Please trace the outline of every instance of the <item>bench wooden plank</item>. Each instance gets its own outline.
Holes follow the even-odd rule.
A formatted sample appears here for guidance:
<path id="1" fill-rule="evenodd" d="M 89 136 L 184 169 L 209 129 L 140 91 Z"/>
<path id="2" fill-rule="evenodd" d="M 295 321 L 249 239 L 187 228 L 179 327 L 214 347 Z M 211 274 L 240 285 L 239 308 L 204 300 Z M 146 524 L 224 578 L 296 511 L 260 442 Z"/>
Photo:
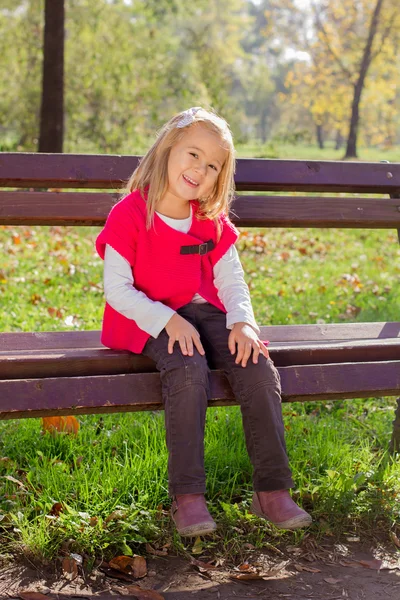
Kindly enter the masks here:
<path id="1" fill-rule="evenodd" d="M 400 189 L 400 163 L 389 164 L 342 161 L 312 161 L 269 159 L 254 159 L 238 159 L 235 179 L 237 190 L 264 190 L 335 191 L 386 193 L 398 193 Z M 57 188 L 61 187 L 119 189 L 136 167 L 141 156 L 51 154 L 39 153 L 0 153 L 0 187 L 46 187 Z"/>
<path id="2" fill-rule="evenodd" d="M 96 349 L 29 350 L 6 352 L 0 352 L 0 379 L 18 379 L 52 377 L 73 377 L 77 376 L 149 372 L 156 372 L 155 363 L 148 358 L 125 351 L 115 351 L 103 348 Z M 295 342 L 273 342 L 269 347 L 270 355 L 276 366 L 305 365 L 350 362 L 386 361 L 400 359 L 400 338 L 394 339 L 345 341 Z"/>
<path id="3" fill-rule="evenodd" d="M 231 212 L 231 219 L 237 226 L 246 227 L 327 227 L 350 228 L 400 228 L 400 200 L 393 198 L 336 197 L 278 196 L 246 196 L 236 196 Z M 120 197 L 118 193 L 113 194 L 90 192 L 39 192 L 1 191 L 0 196 L 0 223 L 6 225 L 103 225 L 110 210 Z"/>
<path id="4" fill-rule="evenodd" d="M 400 322 L 379 322 L 359 323 L 347 323 L 261 326 L 260 338 L 269 340 L 273 342 L 300 342 L 341 341 L 379 340 L 396 338 L 400 339 Z M 96 330 L 86 331 L 62 331 L 40 332 L 10 332 L 0 333 L 0 351 L 5 352 L 28 350 L 95 348 L 104 348 L 100 342 L 100 331 Z"/>
<path id="5" fill-rule="evenodd" d="M 139 373 L 104 376 L 76 377 L 0 381 L 0 419 L 5 419 L 73 414 L 91 414 L 162 409 L 160 376 L 155 373 Z M 296 401 L 327 400 L 399 395 L 400 389 L 400 360 L 386 362 L 370 362 L 358 364 L 356 368 L 352 363 L 320 365 L 279 367 L 282 384 L 282 400 L 287 401 Z M 211 406 L 236 404 L 231 389 L 225 376 L 220 371 L 212 371 L 210 379 L 211 387 Z"/>

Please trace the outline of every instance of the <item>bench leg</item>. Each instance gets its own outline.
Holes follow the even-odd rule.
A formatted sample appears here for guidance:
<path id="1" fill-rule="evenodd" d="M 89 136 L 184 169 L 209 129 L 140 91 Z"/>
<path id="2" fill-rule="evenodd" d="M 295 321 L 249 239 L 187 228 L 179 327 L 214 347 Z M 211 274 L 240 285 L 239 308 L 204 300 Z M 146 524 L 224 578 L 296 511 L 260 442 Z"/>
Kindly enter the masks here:
<path id="1" fill-rule="evenodd" d="M 393 422 L 393 430 L 389 448 L 390 453 L 400 452 L 400 397 L 397 400 L 397 408 L 395 414 L 395 418 Z"/>

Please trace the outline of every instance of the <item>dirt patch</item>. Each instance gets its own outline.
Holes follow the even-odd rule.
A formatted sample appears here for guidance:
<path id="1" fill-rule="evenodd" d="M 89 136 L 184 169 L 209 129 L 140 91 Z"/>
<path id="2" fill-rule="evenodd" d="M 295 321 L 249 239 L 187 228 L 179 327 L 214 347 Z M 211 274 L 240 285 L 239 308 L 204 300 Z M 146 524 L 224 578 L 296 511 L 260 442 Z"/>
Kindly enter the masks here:
<path id="1" fill-rule="evenodd" d="M 343 600 L 400 600 L 400 550 L 384 548 L 378 545 L 362 545 L 358 543 L 338 544 L 323 541 L 317 542 L 309 538 L 299 547 L 287 547 L 280 550 L 279 556 L 268 551 L 254 551 L 246 563 L 241 565 L 225 564 L 220 560 L 209 562 L 210 558 L 200 557 L 197 564 L 188 559 L 172 556 L 148 557 L 148 576 L 134 583 L 143 589 L 156 590 L 166 600 L 187 600 L 192 597 L 198 600 L 267 599 L 283 598 L 305 600 Z M 17 565 L 9 563 L 0 567 L 0 600 L 16 599 L 22 591 L 42 592 L 50 599 L 59 600 L 99 597 L 103 599 L 121 597 L 133 599 L 137 597 L 128 591 L 130 583 L 107 576 L 98 566 L 89 575 L 82 572 L 71 582 L 62 576 L 61 564 L 57 561 L 53 564 L 39 568 L 26 561 Z"/>

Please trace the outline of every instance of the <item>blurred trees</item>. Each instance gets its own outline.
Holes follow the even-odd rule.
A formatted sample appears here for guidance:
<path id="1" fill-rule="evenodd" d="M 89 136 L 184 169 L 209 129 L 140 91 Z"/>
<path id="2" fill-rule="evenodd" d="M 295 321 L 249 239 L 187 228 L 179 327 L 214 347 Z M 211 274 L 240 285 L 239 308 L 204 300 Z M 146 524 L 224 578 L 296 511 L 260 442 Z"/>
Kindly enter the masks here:
<path id="1" fill-rule="evenodd" d="M 129 153 L 143 151 L 159 126 L 175 112 L 193 105 L 211 106 L 225 116 L 232 126 L 236 140 L 257 139 L 267 141 L 310 142 L 314 137 L 321 148 L 328 139 L 341 145 L 348 135 L 355 88 L 359 82 L 360 137 L 362 142 L 387 147 L 399 142 L 399 85 L 399 40 L 400 30 L 398 0 L 309 0 L 309 4 L 294 0 L 179 0 L 68 0 L 65 4 L 65 152 L 96 152 Z M 0 150 L 35 151 L 38 147 L 43 56 L 44 0 L 0 0 L 0 79 L 3 83 L 0 98 Z M 373 12 L 378 2 L 382 3 L 375 33 L 371 40 L 369 56 L 364 60 L 364 77 L 360 77 Z"/>
<path id="2" fill-rule="evenodd" d="M 400 7 L 397 0 L 358 0 L 351 2 L 332 0 L 312 2 L 309 14 L 313 20 L 313 35 L 306 45 L 310 60 L 302 63 L 297 62 L 289 73 L 287 80 L 292 105 L 302 105 L 311 115 L 316 127 L 336 131 L 339 138 L 347 137 L 346 158 L 357 157 L 357 136 L 360 120 L 369 143 L 392 144 L 395 139 L 396 117 L 394 108 L 397 84 L 399 77 Z"/>

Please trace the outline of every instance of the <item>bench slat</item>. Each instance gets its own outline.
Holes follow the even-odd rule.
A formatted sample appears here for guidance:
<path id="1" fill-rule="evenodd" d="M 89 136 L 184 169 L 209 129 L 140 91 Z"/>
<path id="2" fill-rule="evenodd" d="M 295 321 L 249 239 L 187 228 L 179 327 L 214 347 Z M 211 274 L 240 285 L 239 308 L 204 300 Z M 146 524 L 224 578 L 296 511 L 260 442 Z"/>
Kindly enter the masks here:
<path id="1" fill-rule="evenodd" d="M 377 322 L 361 323 L 345 323 L 261 326 L 261 339 L 267 339 L 273 342 L 305 342 L 336 341 L 345 340 L 349 341 L 370 340 L 379 340 L 396 338 L 400 339 L 400 322 Z M 104 349 L 100 341 L 100 331 L 96 330 L 86 331 L 62 331 L 40 332 L 12 332 L 0 333 L 0 351 L 5 352 L 31 350 L 92 348 Z"/>
<path id="2" fill-rule="evenodd" d="M 146 372 L 156 372 L 154 361 L 143 356 L 125 352 L 106 349 L 64 349 L 62 350 L 32 350 L 8 352 L 0 352 L 0 379 L 18 379 L 52 377 L 65 377 Z M 395 339 L 344 341 L 333 342 L 329 341 L 313 342 L 273 342 L 269 347 L 271 358 L 277 366 L 281 366 L 351 362 L 382 361 L 397 360 L 400 356 L 400 338 Z"/>
<path id="3" fill-rule="evenodd" d="M 0 419 L 5 419 L 74 414 L 92 414 L 162 409 L 160 376 L 155 373 L 122 374 L 121 375 L 0 381 Z M 327 400 L 398 395 L 400 390 L 400 360 L 386 362 L 369 362 L 358 364 L 356 370 L 351 363 L 303 366 L 279 367 L 282 384 L 282 397 L 284 401 L 298 401 Z M 209 406 L 236 404 L 226 377 L 220 372 L 212 370 L 210 379 L 212 399 Z"/>
<path id="4" fill-rule="evenodd" d="M 246 227 L 327 227 L 350 228 L 400 228 L 400 200 L 391 198 L 314 197 L 260 196 L 247 196 L 237 196 L 232 206 L 231 219 L 237 226 Z M 111 208 L 120 198 L 119 194 L 87 192 L 23 192 L 1 191 L 0 196 L 0 223 L 6 225 L 103 225 Z"/>
<path id="5" fill-rule="evenodd" d="M 383 193 L 397 193 L 400 189 L 400 163 L 389 164 L 342 161 L 318 161 L 266 159 L 252 159 L 238 159 L 235 179 L 238 190 L 276 190 L 366 192 Z M 65 187 L 116 189 L 121 187 L 136 167 L 141 156 L 52 154 L 38 153 L 0 153 L 0 187 L 50 187 L 54 188 Z"/>

